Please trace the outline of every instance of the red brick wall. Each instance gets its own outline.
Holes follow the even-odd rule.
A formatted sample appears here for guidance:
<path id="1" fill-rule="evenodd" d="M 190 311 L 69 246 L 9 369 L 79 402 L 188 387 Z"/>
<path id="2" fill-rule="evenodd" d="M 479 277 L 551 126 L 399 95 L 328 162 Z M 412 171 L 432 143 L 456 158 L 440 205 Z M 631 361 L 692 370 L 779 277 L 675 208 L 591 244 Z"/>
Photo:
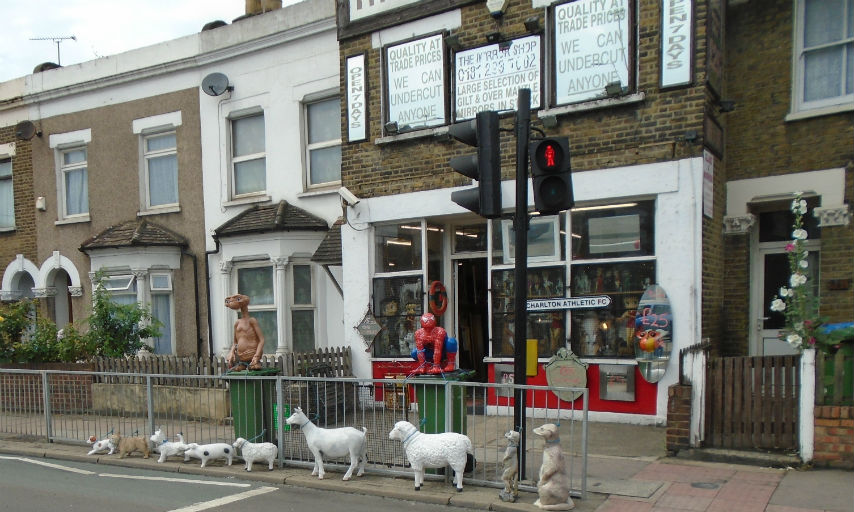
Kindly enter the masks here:
<path id="1" fill-rule="evenodd" d="M 691 86 L 663 91 L 659 89 L 660 21 L 660 2 L 653 0 L 639 0 L 631 4 L 637 8 L 639 72 L 637 78 L 637 90 L 646 94 L 644 102 L 559 115 L 557 127 L 545 129 L 536 114 L 532 118 L 532 126 L 544 130 L 549 136 L 568 135 L 570 139 L 573 172 L 672 160 L 701 155 L 701 146 L 683 142 L 685 131 L 694 130 L 702 137 L 706 104 L 705 73 L 705 3 L 696 6 L 695 82 Z M 359 53 L 366 54 L 368 102 L 368 138 L 365 142 L 345 143 L 342 148 L 342 183 L 360 197 L 373 197 L 470 184 L 469 179 L 453 171 L 447 163 L 451 156 L 468 153 L 472 148 L 453 142 L 440 143 L 429 136 L 379 145 L 374 141 L 382 135 L 381 50 L 372 48 L 369 34 L 347 38 L 340 41 L 342 97 L 346 97 L 346 57 Z M 490 15 L 483 3 L 477 2 L 461 8 L 462 27 L 457 31 L 463 49 L 483 45 L 485 34 L 498 29 L 506 39 L 529 34 L 523 25 L 526 18 L 537 15 L 543 24 L 542 9 L 532 9 L 529 0 L 508 0 L 500 26 Z M 501 133 L 503 179 L 510 180 L 515 176 L 515 140 L 510 134 Z M 500 123 L 502 128 L 512 128 L 515 116 L 503 115 Z M 346 133 L 346 113 L 342 118 L 342 133 Z"/>
<path id="2" fill-rule="evenodd" d="M 676 384 L 668 387 L 668 403 L 666 437 L 666 449 L 669 455 L 674 455 L 681 450 L 690 448 L 690 431 L 692 386 Z"/>
<path id="3" fill-rule="evenodd" d="M 31 153 L 31 142 L 18 140 L 14 136 L 14 126 L 0 128 L 0 143 L 15 143 L 15 154 L 12 160 L 15 224 L 16 230 L 0 233 L 0 272 L 19 254 L 32 261 L 37 265 L 35 226 L 35 200 L 33 190 L 33 173 Z"/>
<path id="4" fill-rule="evenodd" d="M 815 418 L 814 453 L 814 465 L 850 469 L 854 468 L 854 406 L 816 406 L 814 414 Z"/>

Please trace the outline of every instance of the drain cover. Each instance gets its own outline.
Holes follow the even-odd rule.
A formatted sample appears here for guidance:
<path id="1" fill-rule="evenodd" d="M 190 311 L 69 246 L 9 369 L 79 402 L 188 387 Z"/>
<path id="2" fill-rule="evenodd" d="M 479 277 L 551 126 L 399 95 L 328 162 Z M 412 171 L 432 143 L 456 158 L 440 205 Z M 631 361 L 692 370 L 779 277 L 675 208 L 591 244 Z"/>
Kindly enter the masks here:
<path id="1" fill-rule="evenodd" d="M 707 482 L 693 482 L 692 481 L 691 486 L 695 488 L 708 489 L 715 489 L 719 488 L 719 484 L 715 483 Z"/>

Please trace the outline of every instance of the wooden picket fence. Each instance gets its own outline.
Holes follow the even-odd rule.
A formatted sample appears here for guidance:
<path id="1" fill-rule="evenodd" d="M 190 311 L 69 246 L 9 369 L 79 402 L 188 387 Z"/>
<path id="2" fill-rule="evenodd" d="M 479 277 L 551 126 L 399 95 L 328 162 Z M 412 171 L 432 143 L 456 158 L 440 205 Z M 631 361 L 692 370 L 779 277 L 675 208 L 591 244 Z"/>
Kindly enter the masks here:
<path id="1" fill-rule="evenodd" d="M 184 357 L 149 354 L 126 358 L 95 358 L 93 371 L 111 373 L 132 373 L 149 374 L 223 376 L 228 370 L 228 366 L 224 357 Z M 321 348 L 311 352 L 290 353 L 282 355 L 264 355 L 260 362 L 263 368 L 278 368 L 283 376 L 305 376 L 346 377 L 353 376 L 351 352 L 349 347 Z M 129 382 L 127 377 L 101 376 L 99 381 L 107 383 L 116 382 Z M 224 380 L 210 379 L 203 381 L 212 386 L 224 386 Z M 137 382 L 141 384 L 145 378 L 139 377 Z"/>
<path id="2" fill-rule="evenodd" d="M 706 446 L 719 448 L 780 451 L 798 449 L 798 441 L 800 378 L 799 364 L 800 356 L 763 356 L 759 357 L 734 357 L 712 358 L 708 360 L 706 390 Z"/>

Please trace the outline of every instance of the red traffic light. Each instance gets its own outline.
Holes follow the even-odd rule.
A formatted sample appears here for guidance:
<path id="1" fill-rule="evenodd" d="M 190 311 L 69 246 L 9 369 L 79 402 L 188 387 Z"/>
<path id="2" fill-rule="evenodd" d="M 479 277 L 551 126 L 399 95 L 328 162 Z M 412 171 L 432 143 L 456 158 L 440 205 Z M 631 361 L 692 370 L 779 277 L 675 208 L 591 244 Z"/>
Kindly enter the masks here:
<path id="1" fill-rule="evenodd" d="M 534 161 L 533 167 L 535 175 L 537 171 L 543 171 L 552 172 L 560 170 L 563 165 L 566 158 L 564 146 L 557 141 L 552 139 L 547 139 L 535 145 L 532 157 Z"/>

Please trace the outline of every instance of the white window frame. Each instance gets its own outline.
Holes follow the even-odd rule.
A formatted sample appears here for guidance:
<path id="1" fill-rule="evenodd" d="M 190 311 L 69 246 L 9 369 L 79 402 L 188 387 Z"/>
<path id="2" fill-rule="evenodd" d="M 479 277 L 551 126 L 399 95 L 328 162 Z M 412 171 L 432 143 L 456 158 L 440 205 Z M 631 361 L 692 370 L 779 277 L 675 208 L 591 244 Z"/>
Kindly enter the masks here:
<path id="1" fill-rule="evenodd" d="M 150 285 L 150 290 L 153 292 L 159 292 L 172 291 L 172 278 L 170 273 L 154 272 L 149 275 Z M 155 285 L 154 281 L 155 277 L 160 278 L 166 278 L 166 285 L 162 287 Z"/>
<path id="2" fill-rule="evenodd" d="M 228 197 L 232 200 L 238 200 L 246 198 L 256 198 L 260 196 L 266 197 L 268 186 L 267 179 L 268 175 L 266 167 L 267 153 L 266 149 L 267 145 L 266 137 L 267 133 L 266 122 L 266 116 L 264 110 L 257 108 L 238 112 L 233 112 L 228 118 L 228 148 L 229 160 L 228 164 L 229 170 L 229 190 Z M 238 156 L 234 156 L 234 138 L 233 131 L 235 122 L 240 120 L 259 116 L 263 119 L 265 127 L 264 138 L 264 152 Z M 241 194 L 237 194 L 235 189 L 236 185 L 235 164 L 254 160 L 264 160 L 265 164 L 265 182 L 264 187 L 260 190 L 245 193 Z"/>
<path id="3" fill-rule="evenodd" d="M 792 87 L 791 110 L 786 119 L 792 120 L 854 110 L 854 94 L 845 94 L 843 90 L 839 96 L 808 102 L 803 101 L 805 72 L 804 67 L 804 54 L 811 50 L 804 50 L 805 13 L 807 0 L 794 0 L 794 7 L 792 73 Z M 843 46 L 854 42 L 854 37 L 845 37 L 835 42 L 823 45 L 819 48 Z M 852 12 L 847 12 L 843 18 L 851 22 Z M 845 66 L 846 59 L 842 59 Z"/>
<path id="4" fill-rule="evenodd" d="M 63 156 L 66 152 L 81 149 L 87 151 L 85 164 L 88 184 L 88 146 L 92 139 L 90 128 L 76 131 L 49 135 L 49 147 L 54 150 L 57 194 L 57 224 L 81 222 L 86 222 L 90 220 L 89 207 L 85 213 L 67 215 L 65 187 L 65 174 L 70 168 L 63 165 Z M 74 168 L 84 167 L 78 164 Z"/>
<path id="5" fill-rule="evenodd" d="M 288 333 L 289 343 L 292 350 L 295 350 L 294 343 L 295 342 L 293 314 L 298 311 L 311 311 L 313 318 L 313 325 L 314 349 L 318 348 L 318 339 L 317 291 L 315 266 L 308 261 L 294 261 L 289 267 L 288 275 L 289 311 L 287 322 L 289 330 Z M 297 304 L 295 296 L 295 286 L 294 269 L 297 267 L 308 267 L 310 272 L 311 302 Z"/>
<path id="6" fill-rule="evenodd" d="M 235 262 L 231 273 L 230 286 L 230 295 L 237 293 L 245 293 L 239 289 L 239 280 L 238 276 L 240 270 L 259 268 L 269 268 L 271 274 L 273 290 L 273 302 L 269 304 L 258 304 L 252 300 L 253 296 L 250 296 L 250 303 L 248 307 L 250 315 L 255 312 L 274 312 L 276 319 L 276 332 L 277 344 L 281 344 L 281 339 L 283 318 L 281 313 L 282 309 L 280 288 L 281 284 L 279 283 L 275 265 L 269 260 L 260 260 L 256 261 Z M 265 349 L 269 350 L 274 345 L 268 343 L 269 333 L 265 337 Z M 238 312 L 235 311 L 232 316 L 231 326 L 238 317 Z M 228 338 L 230 344 L 231 333 L 230 332 Z"/>
<path id="7" fill-rule="evenodd" d="M 322 96 L 316 96 L 308 97 L 303 100 L 303 139 L 305 142 L 304 157 L 305 165 L 304 164 L 305 172 L 304 178 L 307 190 L 340 186 L 341 182 L 341 171 L 339 166 L 338 180 L 317 183 L 313 183 L 311 179 L 311 155 L 312 151 L 334 147 L 341 147 L 342 143 L 342 139 L 340 130 L 337 138 L 311 143 L 309 141 L 309 111 L 312 106 L 323 102 L 337 99 L 339 102 L 339 113 L 341 97 L 337 94 L 331 95 L 327 94 Z M 339 124 L 340 129 L 340 113 L 336 120 Z"/>
<path id="8" fill-rule="evenodd" d="M 14 144 L 0 144 L 0 161 L 8 160 L 9 162 L 10 172 L 8 176 L 0 176 L 0 181 L 8 181 L 12 191 L 10 208 L 11 212 L 11 224 L 6 226 L 0 225 L 0 232 L 7 231 L 12 231 L 16 229 L 14 183 L 14 166 L 13 157 L 15 153 L 15 148 Z"/>
<path id="9" fill-rule="evenodd" d="M 172 154 L 176 157 L 176 183 L 181 172 L 178 163 L 178 146 L 177 127 L 182 125 L 182 111 L 177 111 L 133 120 L 132 125 L 132 132 L 139 137 L 139 153 L 140 215 L 162 213 L 168 213 L 180 211 L 180 195 L 176 184 L 176 202 L 153 206 L 151 204 L 149 189 L 150 182 L 148 168 L 148 159 Z M 169 134 L 170 132 L 175 134 L 176 139 L 175 148 L 168 150 L 164 150 L 150 153 L 146 152 L 146 143 L 148 138 Z"/>

